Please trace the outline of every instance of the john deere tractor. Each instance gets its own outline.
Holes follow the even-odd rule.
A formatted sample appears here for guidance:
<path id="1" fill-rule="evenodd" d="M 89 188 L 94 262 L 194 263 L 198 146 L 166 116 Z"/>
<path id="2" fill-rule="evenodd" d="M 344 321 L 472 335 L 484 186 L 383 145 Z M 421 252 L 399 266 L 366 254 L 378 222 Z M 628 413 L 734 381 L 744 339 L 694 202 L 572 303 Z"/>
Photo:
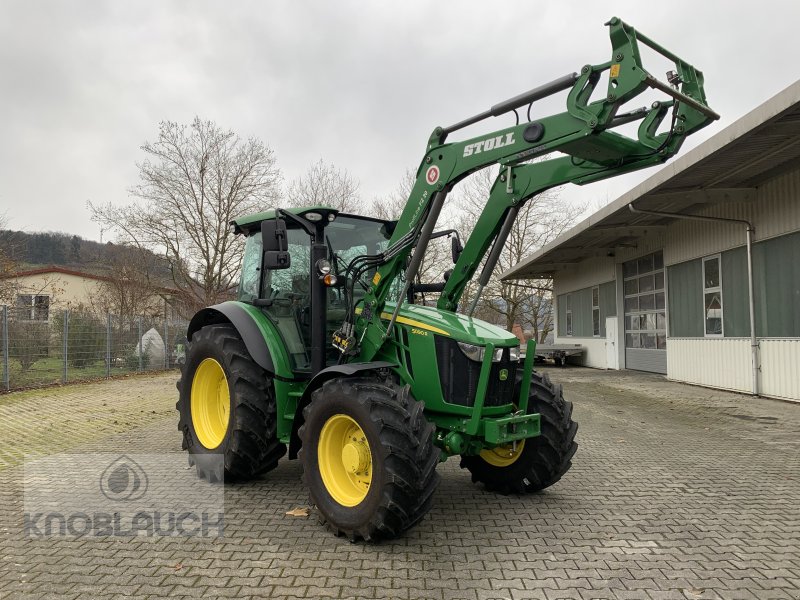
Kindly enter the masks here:
<path id="1" fill-rule="evenodd" d="M 561 387 L 532 370 L 535 348 L 531 340 L 521 360 L 518 339 L 506 330 L 472 317 L 478 298 L 492 275 L 514 220 L 524 203 L 544 191 L 567 183 L 582 185 L 662 163 L 677 153 L 686 137 L 719 117 L 706 104 L 702 73 L 617 18 L 610 19 L 611 58 L 511 98 L 454 125 L 433 129 L 402 216 L 396 222 L 343 213 L 325 206 L 269 210 L 233 220 L 232 233 L 246 238 L 238 299 L 202 309 L 189 323 L 186 360 L 179 383 L 179 427 L 191 464 L 209 481 L 250 479 L 274 469 L 285 452 L 302 462 L 303 480 L 322 521 L 337 534 L 369 540 L 396 536 L 420 521 L 430 508 L 437 483 L 437 463 L 457 454 L 475 482 L 501 494 L 535 493 L 556 483 L 570 467 L 577 448 L 571 403 L 564 400 Z M 463 245 L 454 231 L 435 231 L 447 194 L 467 175 L 491 165 L 499 165 L 499 174 L 473 231 Z M 439 235 L 451 235 L 453 264 L 438 282 L 421 282 L 417 274 L 430 240 Z M 567 92 L 565 113 L 520 121 L 518 110 L 559 92 Z M 461 141 L 447 142 L 450 134 L 487 119 L 510 113 L 517 116 L 511 126 Z M 675 64 L 663 83 L 642 66 L 639 45 L 645 45 Z M 648 107 L 619 110 L 648 89 L 663 97 Z M 478 273 L 478 282 L 470 304 L 461 302 L 466 285 Z M 614 129 L 638 122 L 638 134 L 628 136 Z M 608 84 L 596 90 L 603 75 Z"/>

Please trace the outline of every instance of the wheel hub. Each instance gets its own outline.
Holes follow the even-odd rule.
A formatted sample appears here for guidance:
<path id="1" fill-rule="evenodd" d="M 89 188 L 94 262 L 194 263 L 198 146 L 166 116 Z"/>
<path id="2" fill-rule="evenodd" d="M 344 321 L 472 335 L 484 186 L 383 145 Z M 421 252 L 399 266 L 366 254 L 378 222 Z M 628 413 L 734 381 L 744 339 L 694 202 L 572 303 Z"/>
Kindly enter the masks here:
<path id="1" fill-rule="evenodd" d="M 370 454 L 368 445 L 359 440 L 355 440 L 346 444 L 342 450 L 342 461 L 345 468 L 349 473 L 357 474 L 366 470 L 370 463 Z"/>
<path id="2" fill-rule="evenodd" d="M 362 502 L 368 494 L 372 480 L 372 461 L 371 450 L 364 431 L 351 416 L 343 414 L 338 414 L 330 417 L 325 423 L 320 431 L 317 456 L 320 474 L 326 490 L 335 501 L 343 506 L 352 507 Z"/>
<path id="3" fill-rule="evenodd" d="M 217 448 L 224 440 L 227 432 L 230 416 L 230 394 L 228 382 L 222 365 L 216 360 L 212 358 L 206 358 L 200 363 L 195 371 L 192 382 L 190 403 L 192 424 L 198 440 L 204 447 L 211 450 Z"/>

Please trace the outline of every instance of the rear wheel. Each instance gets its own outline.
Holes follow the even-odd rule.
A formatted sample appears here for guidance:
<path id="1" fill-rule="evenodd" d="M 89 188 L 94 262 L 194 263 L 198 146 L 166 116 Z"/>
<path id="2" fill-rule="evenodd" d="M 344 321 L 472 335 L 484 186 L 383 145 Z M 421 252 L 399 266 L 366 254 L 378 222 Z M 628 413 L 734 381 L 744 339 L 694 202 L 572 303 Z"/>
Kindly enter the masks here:
<path id="1" fill-rule="evenodd" d="M 187 346 L 185 363 L 178 383 L 179 397 L 176 407 L 180 414 L 178 428 L 183 434 L 183 448 L 189 452 L 189 462 L 196 467 L 199 476 L 210 481 L 221 481 L 225 478 L 248 479 L 274 468 L 286 450 L 285 445 L 278 441 L 276 429 L 276 406 L 271 378 L 251 358 L 239 334 L 233 326 L 224 324 L 204 327 L 195 333 Z"/>
<path id="2" fill-rule="evenodd" d="M 520 494 L 540 491 L 556 483 L 571 468 L 571 460 L 577 449 L 575 438 L 578 426 L 572 419 L 572 403 L 564 400 L 561 385 L 551 383 L 548 376 L 533 372 L 531 378 L 531 385 L 528 412 L 541 414 L 541 434 L 536 437 L 482 451 L 479 456 L 462 456 L 461 467 L 471 471 L 473 482 L 482 482 L 488 490 L 505 494 L 514 493 Z"/>
<path id="3" fill-rule="evenodd" d="M 414 400 L 408 388 L 376 377 L 334 378 L 312 394 L 312 400 L 304 412 L 304 423 L 298 431 L 302 442 L 300 457 L 303 467 L 303 478 L 322 522 L 338 535 L 369 540 L 395 537 L 420 521 L 430 508 L 439 477 L 435 471 L 440 452 L 433 444 L 434 427 L 423 416 L 423 404 Z"/>

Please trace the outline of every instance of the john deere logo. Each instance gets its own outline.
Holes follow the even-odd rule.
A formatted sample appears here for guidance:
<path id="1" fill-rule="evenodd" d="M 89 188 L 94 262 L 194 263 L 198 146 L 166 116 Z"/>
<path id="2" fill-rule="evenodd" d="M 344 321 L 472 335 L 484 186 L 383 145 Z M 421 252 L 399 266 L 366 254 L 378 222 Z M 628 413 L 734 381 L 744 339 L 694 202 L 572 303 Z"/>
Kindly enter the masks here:
<path id="1" fill-rule="evenodd" d="M 506 381 L 508 377 L 508 369 L 503 368 L 499 372 L 499 377 L 500 381 Z"/>

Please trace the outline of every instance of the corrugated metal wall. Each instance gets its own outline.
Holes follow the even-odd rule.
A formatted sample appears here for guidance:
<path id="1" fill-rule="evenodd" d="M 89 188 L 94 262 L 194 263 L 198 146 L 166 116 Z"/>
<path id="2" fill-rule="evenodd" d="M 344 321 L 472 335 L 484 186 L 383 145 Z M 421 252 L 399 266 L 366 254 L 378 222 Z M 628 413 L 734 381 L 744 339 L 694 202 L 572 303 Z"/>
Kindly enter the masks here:
<path id="1" fill-rule="evenodd" d="M 676 337 L 704 337 L 702 262 L 698 259 L 667 267 L 668 286 L 668 300 L 667 304 L 668 312 L 669 335 Z"/>
<path id="2" fill-rule="evenodd" d="M 697 214 L 749 220 L 756 226 L 755 240 L 761 240 L 800 230 L 800 169 L 771 180 L 758 189 L 758 201 L 751 203 L 735 203 L 719 204 Z M 668 227 L 665 234 L 664 254 L 665 264 L 669 265 L 716 253 L 745 244 L 745 229 L 743 225 L 682 220 Z"/>
<path id="3" fill-rule="evenodd" d="M 592 292 L 590 287 L 584 289 L 575 291 L 557 296 L 558 316 L 558 334 L 562 336 L 567 336 L 567 296 L 570 297 L 570 308 L 572 316 L 572 335 L 578 337 L 592 337 L 593 333 L 592 326 Z"/>
<path id="4" fill-rule="evenodd" d="M 566 295 L 560 295 L 555 298 L 556 306 L 556 319 L 555 336 L 566 336 Z"/>
<path id="5" fill-rule="evenodd" d="M 571 307 L 573 328 L 572 335 L 576 337 L 593 337 L 592 304 L 592 286 L 569 292 Z M 605 317 L 616 315 L 616 281 L 602 283 L 598 286 L 600 307 L 600 337 L 605 337 Z M 567 293 L 556 296 L 557 312 L 557 335 L 566 336 Z"/>
<path id="6" fill-rule="evenodd" d="M 667 375 L 670 379 L 730 390 L 749 393 L 752 388 L 752 378 L 750 346 L 749 339 L 713 338 L 699 339 L 669 338 L 667 344 Z"/>
<path id="7" fill-rule="evenodd" d="M 756 243 L 753 248 L 753 268 L 755 295 L 757 335 L 761 337 L 800 337 L 800 231 Z M 695 259 L 668 267 L 670 335 L 677 337 L 704 337 L 703 312 L 702 259 Z M 750 335 L 748 282 L 747 275 L 746 250 L 742 247 L 721 252 L 724 331 L 726 337 L 745 337 Z"/>
<path id="8" fill-rule="evenodd" d="M 638 239 L 634 248 L 618 248 L 616 252 L 615 262 L 622 263 L 664 249 L 665 237 L 661 232 L 657 234 L 649 235 L 647 237 Z M 666 252 L 665 254 L 665 262 L 666 260 Z"/>
<path id="9" fill-rule="evenodd" d="M 759 341 L 761 370 L 760 381 L 761 394 L 769 396 L 800 401 L 800 339 L 763 339 Z"/>
<path id="10" fill-rule="evenodd" d="M 617 316 L 616 297 L 616 281 L 611 281 L 600 285 L 599 290 L 600 326 L 600 336 L 605 338 L 606 334 L 606 318 L 610 316 Z"/>
<path id="11" fill-rule="evenodd" d="M 750 343 L 749 338 L 717 338 L 695 339 L 669 338 L 668 343 L 668 365 L 667 374 L 670 379 L 751 394 L 752 386 Z M 760 373 L 759 378 L 760 393 L 765 396 L 800 401 L 800 339 L 763 339 L 759 340 Z"/>
<path id="12" fill-rule="evenodd" d="M 554 294 L 558 295 L 597 285 L 615 279 L 616 275 L 615 258 L 600 257 L 585 260 L 566 271 L 557 271 L 554 278 Z"/>
<path id="13" fill-rule="evenodd" d="M 668 351 L 649 349 L 643 349 L 625 348 L 625 368 L 633 370 L 644 371 L 655 373 L 667 374 L 668 370 L 667 359 L 667 355 L 669 351 L 669 342 L 668 345 Z"/>

